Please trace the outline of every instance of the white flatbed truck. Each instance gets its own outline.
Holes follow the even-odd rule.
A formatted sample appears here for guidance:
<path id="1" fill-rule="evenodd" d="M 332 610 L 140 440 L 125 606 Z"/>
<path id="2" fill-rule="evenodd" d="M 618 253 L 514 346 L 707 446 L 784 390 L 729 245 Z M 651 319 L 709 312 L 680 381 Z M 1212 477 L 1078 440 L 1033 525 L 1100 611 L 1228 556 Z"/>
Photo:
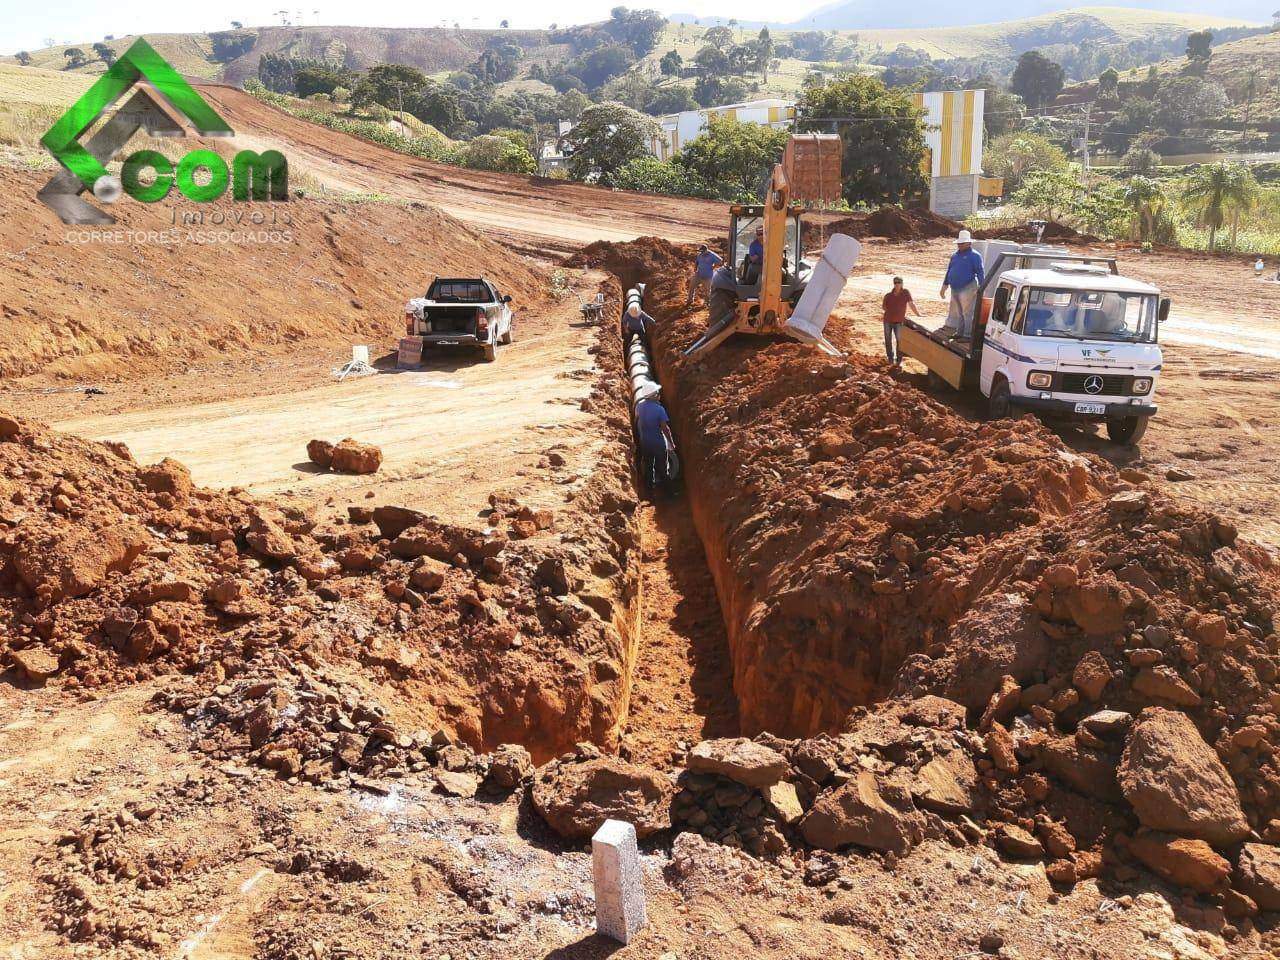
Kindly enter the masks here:
<path id="1" fill-rule="evenodd" d="M 990 418 L 1005 418 L 1021 410 L 1055 418 L 1104 423 L 1114 443 L 1137 443 L 1157 409 L 1154 394 L 1163 363 L 1158 340 L 1159 325 L 1167 318 L 1171 302 L 1155 286 L 1120 275 L 1115 258 L 1072 253 L 1060 247 L 982 240 L 974 244 L 986 264 L 986 278 L 975 307 L 972 339 L 956 340 L 948 329 L 917 320 L 906 320 L 899 334 L 902 353 L 924 363 L 934 384 L 945 383 L 958 390 L 977 390 L 985 399 Z"/>

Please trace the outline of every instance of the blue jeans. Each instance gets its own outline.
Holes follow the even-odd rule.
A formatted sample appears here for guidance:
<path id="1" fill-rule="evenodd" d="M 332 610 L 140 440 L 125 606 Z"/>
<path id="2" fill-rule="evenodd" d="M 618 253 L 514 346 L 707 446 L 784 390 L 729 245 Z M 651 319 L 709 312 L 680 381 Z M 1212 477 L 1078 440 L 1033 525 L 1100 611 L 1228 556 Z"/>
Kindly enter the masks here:
<path id="1" fill-rule="evenodd" d="M 885 349 L 890 364 L 899 364 L 901 359 L 901 351 L 899 339 L 900 333 L 900 324 L 883 321 Z"/>

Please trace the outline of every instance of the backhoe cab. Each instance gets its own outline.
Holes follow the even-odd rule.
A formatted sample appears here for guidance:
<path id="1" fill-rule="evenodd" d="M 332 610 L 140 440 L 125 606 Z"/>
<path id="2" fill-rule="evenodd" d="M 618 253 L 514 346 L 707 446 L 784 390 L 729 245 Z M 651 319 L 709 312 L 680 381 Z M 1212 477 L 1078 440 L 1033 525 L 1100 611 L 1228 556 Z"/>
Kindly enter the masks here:
<path id="1" fill-rule="evenodd" d="M 827 352 L 837 352 L 824 340 L 803 339 L 787 324 L 812 274 L 812 265 L 802 260 L 802 200 L 831 201 L 840 197 L 841 140 L 836 135 L 791 135 L 781 162 L 772 169 L 763 205 L 731 205 L 727 260 L 733 271 L 733 287 L 727 286 L 725 274 L 718 274 L 710 296 L 708 330 L 684 352 L 688 356 L 712 350 L 735 333 L 794 336 Z M 758 238 L 761 242 L 762 252 L 754 258 L 749 249 Z"/>

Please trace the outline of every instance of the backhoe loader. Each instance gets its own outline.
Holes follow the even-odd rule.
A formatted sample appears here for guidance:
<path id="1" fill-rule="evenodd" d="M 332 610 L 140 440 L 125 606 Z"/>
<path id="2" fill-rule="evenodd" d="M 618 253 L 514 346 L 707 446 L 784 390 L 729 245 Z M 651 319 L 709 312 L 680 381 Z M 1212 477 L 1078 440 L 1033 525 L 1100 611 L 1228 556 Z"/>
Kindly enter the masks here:
<path id="1" fill-rule="evenodd" d="M 837 135 L 803 134 L 790 136 L 782 160 L 772 169 L 762 205 L 733 204 L 730 208 L 727 268 L 733 272 L 732 288 L 726 285 L 727 274 L 722 274 L 713 285 L 709 303 L 709 329 L 684 352 L 686 356 L 709 352 L 736 333 L 791 336 L 814 345 L 825 352 L 838 355 L 838 351 L 820 335 L 816 339 L 787 324 L 812 275 L 813 266 L 802 259 L 803 201 L 838 201 L 841 188 L 841 140 Z M 762 254 L 756 259 L 749 254 L 749 247 L 761 230 Z"/>

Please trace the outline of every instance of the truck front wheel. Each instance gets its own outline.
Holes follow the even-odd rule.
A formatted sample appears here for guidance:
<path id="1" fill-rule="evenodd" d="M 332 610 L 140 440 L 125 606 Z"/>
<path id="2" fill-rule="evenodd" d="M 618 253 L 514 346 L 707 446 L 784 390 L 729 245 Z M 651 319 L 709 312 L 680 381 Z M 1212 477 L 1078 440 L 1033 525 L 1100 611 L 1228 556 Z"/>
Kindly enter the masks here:
<path id="1" fill-rule="evenodd" d="M 1012 415 L 1012 404 L 1010 387 L 1007 381 L 1003 379 L 998 379 L 993 383 L 990 395 L 987 400 L 986 410 L 988 419 L 997 420 L 1006 419 Z"/>
<path id="2" fill-rule="evenodd" d="M 483 356 L 486 362 L 494 362 L 497 358 L 497 343 L 488 343 L 483 345 Z"/>
<path id="3" fill-rule="evenodd" d="M 1132 416 L 1128 417 L 1111 417 L 1106 420 L 1107 434 L 1111 441 L 1119 445 L 1128 445 L 1135 444 L 1140 441 L 1145 433 L 1149 418 L 1144 416 Z"/>

